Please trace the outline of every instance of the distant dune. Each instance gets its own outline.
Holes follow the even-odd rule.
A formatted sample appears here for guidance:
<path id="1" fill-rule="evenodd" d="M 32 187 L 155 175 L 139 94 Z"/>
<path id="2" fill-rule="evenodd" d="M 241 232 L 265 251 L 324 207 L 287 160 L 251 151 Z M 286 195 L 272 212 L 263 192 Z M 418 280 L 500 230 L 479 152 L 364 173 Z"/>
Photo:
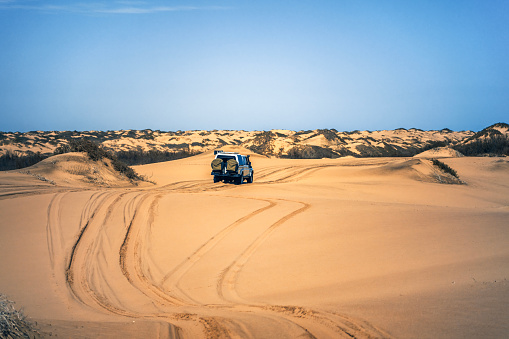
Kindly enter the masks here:
<path id="1" fill-rule="evenodd" d="M 0 170 L 14 169 L 29 166 L 53 154 L 57 148 L 65 147 L 71 140 L 86 139 L 93 141 L 106 150 L 116 154 L 119 159 L 130 165 L 144 164 L 178 159 L 209 151 L 226 147 L 241 147 L 255 153 L 272 157 L 302 159 L 336 158 L 348 156 L 359 157 L 408 157 L 420 154 L 425 157 L 436 151 L 425 152 L 438 147 L 447 147 L 450 151 L 443 150 L 436 156 L 455 156 L 459 153 L 470 156 L 489 155 L 509 155 L 509 124 L 497 123 L 476 133 L 469 131 L 456 132 L 446 129 L 435 131 L 425 131 L 417 129 L 398 129 L 390 131 L 365 131 L 339 132 L 333 129 L 323 129 L 304 131 L 276 130 L 266 131 L 187 131 L 167 132 L 147 130 L 98 131 L 80 132 L 52 132 L 0 133 Z"/>
<path id="2" fill-rule="evenodd" d="M 449 147 L 438 147 L 430 150 L 425 151 L 414 156 L 414 157 L 427 158 L 442 158 L 457 157 L 461 157 L 464 155 L 459 152 Z"/>
<path id="3" fill-rule="evenodd" d="M 306 156 L 314 158 L 327 157 L 331 158 L 349 155 L 360 156 L 414 155 L 423 149 L 461 141 L 473 136 L 474 132 L 468 131 L 456 132 L 448 130 L 434 131 L 424 131 L 416 129 L 400 129 L 392 131 L 365 131 L 339 132 L 335 130 L 322 129 L 324 130 L 295 131 L 285 130 L 259 131 L 188 131 L 166 132 L 147 130 L 137 131 L 133 130 L 100 132 L 48 132 L 2 133 L 0 144 L 0 154 L 15 152 L 19 154 L 35 153 L 50 154 L 59 146 L 66 143 L 69 138 L 87 138 L 98 143 L 104 148 L 114 152 L 123 151 L 150 150 L 167 151 L 188 150 L 196 152 L 202 152 L 227 146 L 243 147 L 260 154 L 281 157 L 299 157 Z"/>

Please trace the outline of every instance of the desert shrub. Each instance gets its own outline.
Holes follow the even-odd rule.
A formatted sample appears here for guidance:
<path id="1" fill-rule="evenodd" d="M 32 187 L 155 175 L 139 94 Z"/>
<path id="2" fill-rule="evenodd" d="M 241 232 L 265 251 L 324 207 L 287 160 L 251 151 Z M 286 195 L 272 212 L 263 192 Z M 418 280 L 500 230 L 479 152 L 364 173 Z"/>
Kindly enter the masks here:
<path id="1" fill-rule="evenodd" d="M 337 158 L 341 156 L 341 155 L 328 148 L 318 146 L 310 145 L 305 145 L 303 146 L 295 146 L 290 149 L 287 153 L 287 155 L 282 157 L 293 159 L 311 159 L 332 158 Z"/>
<path id="2" fill-rule="evenodd" d="M 275 138 L 275 134 L 269 131 L 264 131 L 257 134 L 256 135 L 253 139 L 253 144 L 249 147 L 248 148 L 252 151 L 259 154 L 272 154 L 273 152 L 273 141 Z"/>
<path id="3" fill-rule="evenodd" d="M 35 153 L 29 152 L 25 155 L 19 155 L 12 152 L 8 152 L 0 156 L 0 170 L 4 171 L 9 170 L 19 169 L 31 166 L 47 158 L 48 156 L 39 152 Z"/>
<path id="4" fill-rule="evenodd" d="M 71 139 L 68 143 L 60 146 L 55 149 L 54 154 L 60 154 L 72 152 L 86 152 L 90 159 L 95 161 L 103 159 L 109 155 L 107 151 L 106 151 L 95 143 L 87 139 Z"/>
<path id="5" fill-rule="evenodd" d="M 473 141 L 471 140 L 476 140 L 482 137 L 486 137 L 489 138 L 504 135 L 498 130 L 491 127 L 497 126 L 495 127 L 503 127 L 498 124 L 495 125 L 491 126 L 484 129 L 478 132 L 466 139 L 466 142 Z"/>
<path id="6" fill-rule="evenodd" d="M 442 170 L 443 172 L 448 173 L 452 175 L 457 178 L 458 178 L 457 172 L 449 166 L 446 164 L 436 159 L 431 159 L 432 162 L 434 166 L 435 166 Z"/>
<path id="7" fill-rule="evenodd" d="M 299 131 L 294 134 L 294 136 L 296 136 L 312 133 L 313 131 L 311 130 L 301 130 L 303 131 Z"/>
<path id="8" fill-rule="evenodd" d="M 356 148 L 359 153 L 361 157 L 409 157 L 414 155 L 419 152 L 419 148 L 413 147 L 406 147 L 404 148 L 397 145 L 390 144 L 384 143 L 384 147 L 368 145 L 358 145 Z"/>
<path id="9" fill-rule="evenodd" d="M 115 170 L 126 176 L 129 180 L 144 180 L 144 178 L 142 177 L 126 164 L 121 161 L 114 155 L 104 150 L 103 148 L 91 141 L 86 139 L 71 139 L 68 144 L 64 144 L 56 149 L 54 154 L 61 154 L 71 152 L 85 152 L 91 160 L 96 161 L 106 158 L 110 159 Z"/>
<path id="10" fill-rule="evenodd" d="M 336 130 L 332 129 L 333 130 L 325 129 L 318 129 L 318 133 L 322 135 L 329 141 L 334 141 L 338 139 L 337 132 Z"/>
<path id="11" fill-rule="evenodd" d="M 0 293 L 0 338 L 40 338 L 41 334 L 34 328 L 33 324 L 29 322 L 21 310 L 16 310 L 13 305 L 14 303 L 6 298 L 7 297 Z"/>
<path id="12" fill-rule="evenodd" d="M 509 140 L 506 136 L 494 134 L 484 139 L 478 139 L 462 144 L 453 146 L 454 149 L 460 152 L 466 156 L 475 156 L 488 154 L 493 155 L 509 155 Z"/>
<path id="13" fill-rule="evenodd" d="M 193 156 L 200 153 L 199 152 L 191 151 L 188 148 L 183 150 L 175 151 L 168 151 L 150 150 L 148 151 L 138 150 L 120 151 L 115 153 L 116 157 L 123 162 L 129 165 L 137 165 L 153 163 L 175 160 Z"/>

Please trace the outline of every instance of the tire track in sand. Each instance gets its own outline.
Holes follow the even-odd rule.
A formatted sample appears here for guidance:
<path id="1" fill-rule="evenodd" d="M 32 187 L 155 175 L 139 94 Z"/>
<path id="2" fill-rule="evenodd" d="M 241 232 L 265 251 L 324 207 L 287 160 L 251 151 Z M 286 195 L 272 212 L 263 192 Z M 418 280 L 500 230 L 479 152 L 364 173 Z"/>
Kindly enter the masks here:
<path id="1" fill-rule="evenodd" d="M 217 293 L 221 299 L 227 302 L 246 304 L 245 300 L 239 297 L 236 291 L 236 283 L 240 272 L 249 259 L 262 244 L 264 242 L 268 239 L 275 230 L 287 221 L 310 208 L 310 204 L 303 202 L 297 202 L 303 205 L 302 207 L 284 216 L 271 225 L 250 244 L 220 275 L 217 284 Z"/>
<path id="2" fill-rule="evenodd" d="M 335 337 L 358 338 L 391 338 L 388 334 L 382 330 L 373 326 L 367 322 L 361 321 L 336 313 L 331 313 L 319 311 L 297 306 L 266 305 L 262 303 L 256 304 L 251 303 L 243 299 L 238 295 L 236 287 L 239 275 L 241 271 L 251 257 L 264 242 L 280 227 L 289 220 L 309 209 L 311 205 L 307 203 L 299 201 L 293 201 L 303 206 L 286 215 L 271 225 L 250 244 L 220 275 L 217 282 L 217 294 L 226 302 L 236 305 L 242 305 L 261 310 L 263 312 L 275 313 L 277 317 L 282 317 L 290 321 L 305 331 L 308 337 L 312 338 L 316 338 L 307 328 L 313 328 L 313 331 L 318 331 L 322 334 L 333 331 Z M 317 325 L 326 330 L 316 329 Z"/>
<path id="3" fill-rule="evenodd" d="M 304 202 L 292 201 L 303 206 L 282 217 L 270 226 L 260 235 L 227 267 L 220 273 L 217 283 L 217 294 L 222 299 L 235 307 L 242 306 L 247 307 L 248 313 L 256 309 L 258 318 L 262 314 L 279 322 L 289 321 L 303 330 L 306 336 L 312 338 L 316 337 L 306 329 L 311 328 L 322 336 L 347 337 L 385 338 L 390 336 L 366 322 L 351 319 L 342 315 L 317 311 L 296 306 L 265 305 L 261 304 L 253 305 L 240 298 L 236 289 L 237 280 L 241 270 L 255 252 L 271 235 L 277 228 L 292 218 L 308 209 L 310 205 Z M 321 169 L 338 165 L 314 165 L 316 166 L 290 167 L 281 170 L 267 171 L 260 176 L 262 180 L 256 182 L 260 184 L 272 184 L 290 182 L 302 179 Z M 182 291 L 179 284 L 186 272 L 196 263 L 204 257 L 213 246 L 209 247 L 206 243 L 192 255 L 192 260 L 187 260 L 180 264 L 184 267 L 176 280 L 172 285 L 176 286 L 191 300 L 196 301 L 189 295 Z M 199 185 L 198 181 L 194 184 L 188 183 L 179 187 L 178 191 L 183 192 L 192 187 L 189 191 L 195 192 Z M 215 240 L 214 246 L 222 240 L 214 237 L 208 241 Z M 201 187 L 201 191 L 208 191 L 210 186 Z M 171 277 L 178 269 L 168 273 Z M 269 200 L 275 204 L 274 199 Z"/>
<path id="4" fill-rule="evenodd" d="M 143 271 L 141 248 L 143 246 L 142 235 L 150 229 L 153 222 L 155 208 L 162 194 L 145 194 L 140 200 L 132 213 L 132 217 L 129 223 L 124 240 L 119 251 L 119 263 L 123 274 L 130 283 L 149 298 L 157 302 L 162 305 L 170 304 L 180 306 L 186 304 L 180 297 L 163 290 L 148 279 L 146 275 Z M 148 212 L 141 217 L 139 211 L 142 206 L 149 197 L 152 199 L 149 205 Z"/>
<path id="5" fill-rule="evenodd" d="M 178 287 L 183 277 L 195 264 L 201 260 L 231 232 L 241 224 L 277 205 L 277 201 L 283 199 L 266 199 L 267 205 L 239 219 L 226 227 L 194 251 L 190 257 L 166 275 L 162 282 L 153 281 L 143 266 L 144 261 L 142 247 L 146 246 L 148 229 L 153 221 L 153 215 L 161 194 L 174 192 L 191 193 L 237 187 L 232 185 L 209 184 L 202 187 L 204 181 L 195 181 L 154 190 L 140 191 L 124 205 L 124 218 L 125 236 L 118 252 L 118 263 L 123 275 L 132 286 L 147 297 L 147 301 L 164 306 L 168 304 L 173 307 L 161 312 L 142 310 L 129 310 L 129 307 L 113 300 L 103 300 L 95 294 L 92 280 L 102 279 L 108 286 L 107 276 L 98 276 L 97 271 L 76 273 L 79 267 L 98 260 L 97 255 L 90 255 L 90 251 L 97 251 L 102 245 L 94 240 L 91 233 L 86 242 L 82 241 L 89 230 L 94 234 L 99 226 L 106 224 L 108 220 L 95 220 L 99 209 L 114 208 L 121 197 L 97 195 L 91 198 L 83 210 L 80 234 L 72 249 L 66 273 L 68 285 L 80 302 L 93 307 L 93 304 L 112 313 L 133 317 L 146 318 L 159 318 L 191 321 L 200 323 L 206 337 L 229 337 L 239 335 L 243 337 L 254 337 L 248 327 L 264 319 L 271 319 L 266 324 L 279 324 L 288 328 L 289 324 L 295 329 L 288 333 L 299 333 L 310 338 L 315 338 L 311 331 L 320 337 L 387 337 L 386 334 L 367 323 L 338 314 L 315 311 L 297 306 L 289 306 L 250 304 L 240 298 L 236 287 L 239 275 L 250 258 L 258 249 L 279 227 L 292 218 L 307 210 L 310 206 L 306 202 L 286 201 L 301 204 L 301 207 L 285 215 L 270 225 L 239 254 L 230 265 L 220 272 L 216 287 L 217 295 L 228 304 L 222 305 L 202 305 L 194 303 L 192 296 L 181 295 Z M 285 171 L 274 180 L 259 184 L 266 184 L 299 180 L 302 176 L 327 166 L 315 166 Z M 175 313 L 179 306 L 191 307 L 197 314 Z M 162 288 L 164 281 L 178 288 L 169 291 Z M 111 288 L 103 297 L 112 298 L 114 292 Z M 277 333 L 277 329 L 273 328 L 270 333 Z M 88 230 L 95 221 L 94 229 Z M 108 206 L 106 202 L 115 198 Z"/>
<path id="6" fill-rule="evenodd" d="M 55 275 L 55 262 L 61 258 L 63 258 L 65 249 L 64 245 L 64 241 L 62 233 L 60 221 L 61 219 L 61 208 L 60 204 L 62 199 L 68 192 L 63 193 L 55 193 L 50 202 L 47 209 L 46 237 L 49 257 L 53 276 Z"/>
<path id="7" fill-rule="evenodd" d="M 276 203 L 266 199 L 253 199 L 256 200 L 263 201 L 268 203 L 268 205 L 258 209 L 238 219 L 211 237 L 189 256 L 172 270 L 165 275 L 159 284 L 159 286 L 170 286 L 179 291 L 182 296 L 192 303 L 197 304 L 201 304 L 182 290 L 180 283 L 185 274 L 202 258 L 228 235 L 242 224 L 253 217 L 275 207 Z"/>

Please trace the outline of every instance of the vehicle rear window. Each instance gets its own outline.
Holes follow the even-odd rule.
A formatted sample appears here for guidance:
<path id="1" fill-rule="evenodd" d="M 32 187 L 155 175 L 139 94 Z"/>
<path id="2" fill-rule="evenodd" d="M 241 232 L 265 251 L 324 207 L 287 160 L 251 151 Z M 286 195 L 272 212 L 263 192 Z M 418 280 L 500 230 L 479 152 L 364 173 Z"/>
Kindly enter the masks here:
<path id="1" fill-rule="evenodd" d="M 235 156 L 227 155 L 217 155 L 217 158 L 229 160 L 230 159 L 235 159 Z"/>

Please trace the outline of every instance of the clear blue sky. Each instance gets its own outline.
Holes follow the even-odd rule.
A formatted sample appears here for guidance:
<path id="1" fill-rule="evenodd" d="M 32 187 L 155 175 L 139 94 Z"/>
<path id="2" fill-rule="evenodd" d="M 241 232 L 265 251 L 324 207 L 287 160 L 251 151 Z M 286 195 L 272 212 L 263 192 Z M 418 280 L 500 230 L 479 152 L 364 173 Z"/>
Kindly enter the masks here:
<path id="1" fill-rule="evenodd" d="M 172 130 L 208 129 L 242 129 L 246 130 L 335 128 L 339 130 L 369 130 L 417 127 L 423 129 L 479 130 L 493 123 L 509 121 L 509 1 L 475 1 L 293 0 L 271 1 L 267 0 L 85 1 L 0 0 L 0 131 L 149 129 Z"/>

